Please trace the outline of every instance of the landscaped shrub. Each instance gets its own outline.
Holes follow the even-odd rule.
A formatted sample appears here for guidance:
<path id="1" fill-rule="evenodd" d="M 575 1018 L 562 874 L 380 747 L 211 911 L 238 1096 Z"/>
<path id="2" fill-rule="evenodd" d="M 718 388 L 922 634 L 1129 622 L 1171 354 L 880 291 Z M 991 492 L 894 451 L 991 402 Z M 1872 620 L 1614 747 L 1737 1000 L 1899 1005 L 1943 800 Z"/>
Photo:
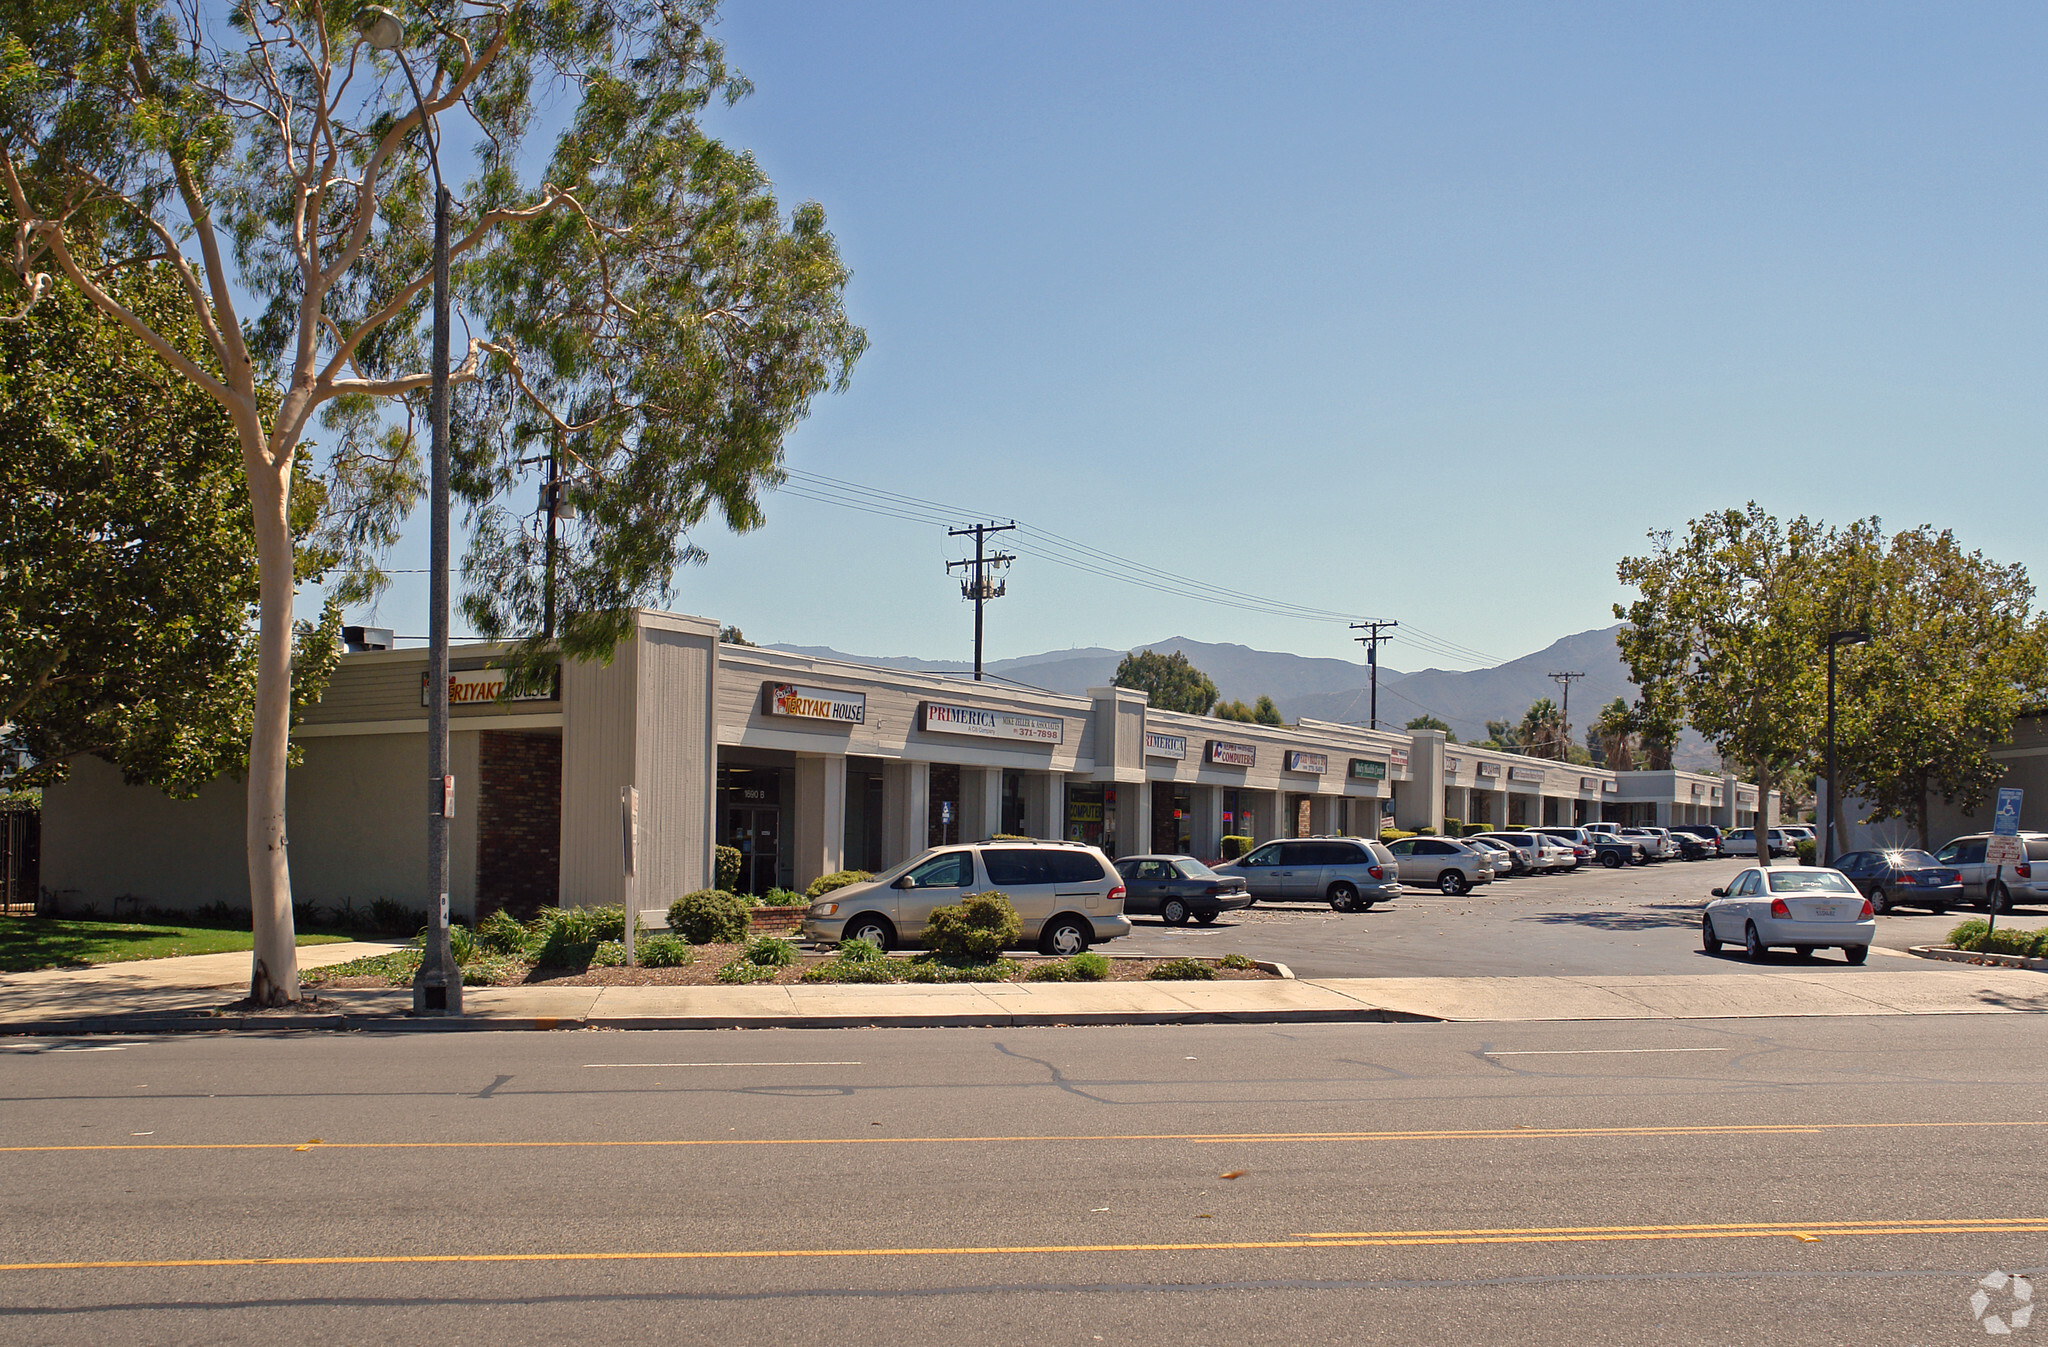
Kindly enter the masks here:
<path id="1" fill-rule="evenodd" d="M 723 943 L 739 943 L 747 938 L 751 925 L 751 902 L 746 898 L 721 889 L 692 891 L 676 901 L 668 909 L 668 923 L 674 932 L 692 944 Z"/>
<path id="2" fill-rule="evenodd" d="M 1042 964 L 1030 969 L 1025 975 L 1026 981 L 1061 982 L 1091 982 L 1106 980 L 1110 971 L 1110 961 L 1104 956 L 1088 951 L 1060 961 Z"/>
<path id="3" fill-rule="evenodd" d="M 882 960 L 885 956 L 884 950 L 866 939 L 853 938 L 840 941 L 837 948 L 837 958 L 849 962 L 872 962 Z"/>
<path id="4" fill-rule="evenodd" d="M 626 949 L 623 941 L 604 941 L 598 943 L 589 959 L 588 967 L 615 967 L 624 966 L 627 961 Z"/>
<path id="5" fill-rule="evenodd" d="M 736 847 L 718 845 L 715 849 L 714 872 L 716 887 L 721 890 L 729 890 L 738 883 L 744 859 L 743 855 Z"/>
<path id="6" fill-rule="evenodd" d="M 936 909 L 930 915 L 922 940 L 928 950 L 942 958 L 983 961 L 994 959 L 1006 948 L 1018 941 L 1022 933 L 1022 921 L 1005 894 L 995 891 L 969 895 L 957 904 Z"/>
<path id="7" fill-rule="evenodd" d="M 805 897 L 812 900 L 843 887 L 869 880 L 873 877 L 871 873 L 863 870 L 842 870 L 822 876 L 811 883 L 805 892 Z"/>
<path id="8" fill-rule="evenodd" d="M 1810 866 L 1816 864 L 1817 844 L 1814 839 L 1806 838 L 1799 838 L 1795 843 L 1795 851 L 1798 864 Z"/>
<path id="9" fill-rule="evenodd" d="M 891 984 L 897 980 L 888 960 L 867 961 L 846 959 L 842 957 L 809 968 L 798 978 L 799 982 L 813 984 Z"/>
<path id="10" fill-rule="evenodd" d="M 2048 928 L 2034 931 L 2005 927 L 1992 930 L 1984 919 L 1971 919 L 1961 923 L 1950 932 L 1949 943 L 1956 948 L 1975 952 L 1990 953 L 2032 958 L 2048 958 Z"/>
<path id="11" fill-rule="evenodd" d="M 509 956 L 520 956 L 527 952 L 531 937 L 525 926 L 507 911 L 499 908 L 486 916 L 478 925 L 475 932 L 478 943 L 488 952 Z"/>
<path id="12" fill-rule="evenodd" d="M 772 907 L 791 906 L 803 906 L 807 901 L 803 895 L 780 887 L 772 889 L 755 900 L 755 905 Z"/>
<path id="13" fill-rule="evenodd" d="M 451 955 L 458 966 L 472 962 L 481 951 L 469 930 L 459 923 L 451 922 L 449 929 Z M 413 936 L 412 945 L 423 950 L 427 942 L 431 928 L 423 928 Z"/>
<path id="14" fill-rule="evenodd" d="M 1250 836 L 1236 835 L 1227 835 L 1220 838 L 1221 857 L 1225 860 L 1236 859 L 1252 849 L 1253 840 Z"/>
<path id="15" fill-rule="evenodd" d="M 595 908 L 545 908 L 537 919 L 539 938 L 532 957 L 537 965 L 555 967 L 586 966 L 595 955 L 601 942 L 622 941 L 624 933 L 624 913 L 621 907 L 604 906 Z"/>
<path id="16" fill-rule="evenodd" d="M 895 969 L 904 981 L 923 984 L 1002 982 L 1014 978 L 1023 967 L 1016 960 L 998 958 L 988 961 L 954 962 L 928 955 L 897 962 Z"/>
<path id="17" fill-rule="evenodd" d="M 405 907 L 396 901 L 386 898 L 377 898 L 371 905 L 369 913 L 372 929 L 384 932 L 391 932 L 414 929 L 425 923 L 425 914 Z"/>
<path id="18" fill-rule="evenodd" d="M 755 964 L 741 954 L 718 969 L 717 979 L 722 985 L 745 985 L 770 980 L 780 971 L 778 966 Z"/>
<path id="19" fill-rule="evenodd" d="M 1380 834 L 1379 840 L 1384 843 L 1390 843 L 1418 835 L 1414 832 L 1397 829 L 1383 829 Z"/>
<path id="20" fill-rule="evenodd" d="M 1255 961 L 1240 953 L 1231 953 L 1223 956 L 1218 962 L 1221 968 L 1236 970 L 1254 970 L 1259 966 Z"/>
<path id="21" fill-rule="evenodd" d="M 471 962 L 461 966 L 462 981 L 465 986 L 493 986 L 516 981 L 525 974 L 526 966 L 522 960 L 500 956 L 484 955 Z"/>
<path id="22" fill-rule="evenodd" d="M 684 940 L 672 935 L 654 934 L 641 937 L 636 946 L 636 956 L 643 967 L 678 967 L 692 964 L 696 956 L 694 947 Z"/>
<path id="23" fill-rule="evenodd" d="M 1413 831 L 1412 835 L 1417 836 L 1431 836 L 1435 835 L 1435 829 L 1428 825 L 1420 825 Z"/>
<path id="24" fill-rule="evenodd" d="M 1191 958 L 1182 958 L 1165 962 L 1153 968 L 1147 975 L 1148 980 L 1215 980 L 1216 974 L 1214 967 Z"/>
<path id="25" fill-rule="evenodd" d="M 1457 837 L 1463 835 L 1465 823 L 1462 819 L 1447 816 L 1444 822 L 1444 835 L 1452 837 Z"/>
<path id="26" fill-rule="evenodd" d="M 748 943 L 742 955 L 748 961 L 764 967 L 778 968 L 791 966 L 799 960 L 799 950 L 792 941 L 772 935 L 764 935 L 755 938 Z"/>

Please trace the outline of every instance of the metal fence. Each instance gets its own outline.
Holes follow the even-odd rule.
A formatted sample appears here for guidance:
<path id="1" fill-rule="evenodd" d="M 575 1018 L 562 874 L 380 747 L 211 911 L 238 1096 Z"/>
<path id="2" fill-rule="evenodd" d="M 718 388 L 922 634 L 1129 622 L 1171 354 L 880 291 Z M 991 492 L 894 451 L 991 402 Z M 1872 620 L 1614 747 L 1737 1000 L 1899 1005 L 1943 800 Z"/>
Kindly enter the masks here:
<path id="1" fill-rule="evenodd" d="M 7 915 L 33 915 L 38 911 L 40 819 L 40 811 L 11 811 L 0 814 L 0 900 Z"/>

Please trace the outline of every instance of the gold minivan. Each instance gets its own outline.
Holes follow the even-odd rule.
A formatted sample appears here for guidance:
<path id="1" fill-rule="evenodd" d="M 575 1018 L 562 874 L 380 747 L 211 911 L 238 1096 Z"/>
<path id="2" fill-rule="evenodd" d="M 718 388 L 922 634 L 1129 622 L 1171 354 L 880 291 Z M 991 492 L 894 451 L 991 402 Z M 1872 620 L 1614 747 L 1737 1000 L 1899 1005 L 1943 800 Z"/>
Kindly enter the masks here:
<path id="1" fill-rule="evenodd" d="M 1035 841 L 992 841 L 933 848 L 868 880 L 833 891 L 812 903 L 801 926 L 804 936 L 829 943 L 858 937 L 886 950 L 919 940 L 932 910 L 955 904 L 972 894 L 997 890 L 1007 897 L 1023 921 L 1023 939 L 1048 954 L 1067 956 L 1086 950 L 1092 943 L 1128 934 L 1132 925 L 1124 914 L 1125 888 L 1116 868 L 1098 848 L 1078 843 Z"/>

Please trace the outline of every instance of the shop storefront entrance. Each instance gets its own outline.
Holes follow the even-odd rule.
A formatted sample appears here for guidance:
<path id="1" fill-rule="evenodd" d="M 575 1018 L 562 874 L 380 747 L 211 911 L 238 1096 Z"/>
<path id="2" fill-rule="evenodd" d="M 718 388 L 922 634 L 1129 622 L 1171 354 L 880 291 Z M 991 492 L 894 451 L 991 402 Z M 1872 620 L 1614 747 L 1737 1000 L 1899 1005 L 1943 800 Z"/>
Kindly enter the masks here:
<path id="1" fill-rule="evenodd" d="M 759 896 L 779 886 L 781 855 L 781 769 L 771 765 L 721 764 L 718 770 L 719 809 L 717 842 L 741 852 L 740 874 L 734 884 L 737 892 Z"/>
<path id="2" fill-rule="evenodd" d="M 1154 782 L 1152 786 L 1152 849 L 1155 854 L 1186 854 L 1191 850 L 1192 800 L 1186 790 L 1168 782 Z"/>
<path id="3" fill-rule="evenodd" d="M 1072 784 L 1067 787 L 1065 840 L 1080 842 L 1101 847 L 1112 859 L 1118 854 L 1116 836 L 1116 787 L 1096 784 Z"/>

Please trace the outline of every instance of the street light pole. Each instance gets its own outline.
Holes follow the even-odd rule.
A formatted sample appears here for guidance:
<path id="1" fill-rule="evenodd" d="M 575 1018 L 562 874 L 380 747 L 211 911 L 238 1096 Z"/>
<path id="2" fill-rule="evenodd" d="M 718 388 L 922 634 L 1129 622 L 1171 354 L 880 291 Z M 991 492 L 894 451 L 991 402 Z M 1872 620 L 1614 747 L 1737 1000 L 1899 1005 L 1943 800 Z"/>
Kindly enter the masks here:
<path id="1" fill-rule="evenodd" d="M 1822 819 L 1822 842 L 1820 864 L 1831 865 L 1837 855 L 1834 822 L 1839 790 L 1838 784 L 1835 686 L 1836 682 L 1837 650 L 1840 645 L 1862 645 L 1873 639 L 1867 631 L 1835 631 L 1827 637 L 1827 731 L 1826 768 L 1827 790 L 1825 812 Z"/>
<path id="2" fill-rule="evenodd" d="M 449 266 L 449 197 L 438 161 L 437 129 L 403 50 L 405 25 L 390 9 L 372 5 L 360 17 L 364 41 L 395 56 L 415 97 L 436 190 L 432 271 L 434 325 L 431 354 L 430 584 L 427 764 L 428 768 L 427 867 L 429 918 L 426 947 L 413 983 L 413 1012 L 420 1015 L 456 1015 L 462 1012 L 462 980 L 452 952 L 449 928 L 449 833 L 454 807 L 455 782 L 450 770 L 449 721 L 449 556 L 450 552 L 449 393 L 450 303 Z"/>

